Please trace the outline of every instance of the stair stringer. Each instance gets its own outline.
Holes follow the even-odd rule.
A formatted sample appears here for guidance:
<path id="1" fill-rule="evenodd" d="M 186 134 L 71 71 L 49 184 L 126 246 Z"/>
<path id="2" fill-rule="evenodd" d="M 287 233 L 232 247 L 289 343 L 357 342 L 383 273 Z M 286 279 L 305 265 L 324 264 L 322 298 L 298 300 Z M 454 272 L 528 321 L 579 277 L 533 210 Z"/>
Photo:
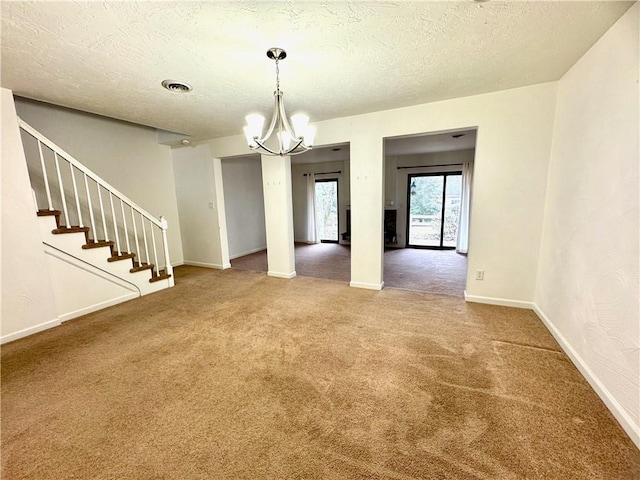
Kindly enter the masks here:
<path id="1" fill-rule="evenodd" d="M 86 242 L 85 234 L 81 232 L 74 233 L 56 234 L 51 233 L 58 227 L 54 216 L 38 217 L 42 243 L 48 245 L 104 272 L 133 285 L 138 289 L 140 296 L 152 293 L 171 287 L 169 278 L 150 282 L 151 276 L 151 270 L 144 270 L 132 273 L 128 271 L 133 267 L 132 259 L 127 259 L 110 262 L 106 260 L 111 256 L 111 250 L 109 246 L 87 249 L 81 248 Z"/>
<path id="2" fill-rule="evenodd" d="M 45 243 L 44 248 L 50 271 L 55 302 L 59 320 L 63 322 L 107 307 L 140 297 L 140 293 L 138 287 L 56 248 Z"/>

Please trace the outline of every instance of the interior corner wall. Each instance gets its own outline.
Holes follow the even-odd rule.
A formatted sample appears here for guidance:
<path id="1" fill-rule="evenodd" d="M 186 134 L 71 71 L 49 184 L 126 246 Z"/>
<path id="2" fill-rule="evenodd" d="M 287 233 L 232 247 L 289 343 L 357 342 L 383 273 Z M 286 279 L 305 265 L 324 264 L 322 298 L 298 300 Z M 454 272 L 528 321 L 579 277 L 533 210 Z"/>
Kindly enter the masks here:
<path id="1" fill-rule="evenodd" d="M 157 144 L 156 129 L 31 100 L 16 97 L 15 102 L 18 116 L 62 148 L 133 201 L 156 217 L 163 216 L 167 219 L 169 251 L 171 263 L 177 265 L 183 262 L 182 246 L 170 147 Z"/>
<path id="2" fill-rule="evenodd" d="M 229 251 L 229 257 L 232 259 L 266 249 L 265 212 L 263 190 L 262 169 L 260 156 L 252 156 L 248 157 L 223 159 L 221 163 L 225 205 Z"/>
<path id="3" fill-rule="evenodd" d="M 345 232 L 347 228 L 346 219 L 346 211 L 349 207 L 350 203 L 350 193 L 349 160 L 335 162 L 292 164 L 292 185 L 294 225 L 294 237 L 296 242 L 306 242 L 307 208 L 307 190 L 305 173 L 321 174 L 324 172 L 331 172 L 340 171 L 340 174 L 323 175 L 321 178 L 338 178 L 338 184 L 339 218 L 338 234 Z M 344 241 L 339 237 L 339 243 L 349 243 Z"/>
<path id="4" fill-rule="evenodd" d="M 639 256 L 639 96 L 638 92 L 639 56 L 639 5 L 635 4 L 560 80 L 548 183 L 542 242 L 535 298 L 539 313 L 628 433 L 640 448 L 640 320 L 638 296 L 640 263 Z"/>
<path id="5" fill-rule="evenodd" d="M 180 218 L 180 222 L 184 259 L 185 264 L 223 269 L 227 267 L 223 254 L 220 233 L 219 210 L 225 207 L 217 201 L 214 162 L 209 146 L 205 144 L 196 146 L 173 148 L 172 153 L 172 158 L 175 183 L 175 192 Z"/>
<path id="6" fill-rule="evenodd" d="M 47 262 L 40 236 L 40 232 L 17 121 L 12 91 L 0 88 L 1 124 L 1 175 L 2 183 L 1 206 L 1 290 L 2 294 L 0 332 L 0 338 L 3 342 L 15 339 L 59 324 Z"/>

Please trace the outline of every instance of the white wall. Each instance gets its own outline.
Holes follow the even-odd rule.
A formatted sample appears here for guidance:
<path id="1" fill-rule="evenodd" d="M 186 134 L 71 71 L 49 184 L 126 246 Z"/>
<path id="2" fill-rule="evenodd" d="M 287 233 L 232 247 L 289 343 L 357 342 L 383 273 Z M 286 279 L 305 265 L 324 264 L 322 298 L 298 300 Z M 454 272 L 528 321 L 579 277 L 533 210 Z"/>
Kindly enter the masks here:
<path id="1" fill-rule="evenodd" d="M 1 285 L 2 297 L 0 331 L 0 339 L 4 342 L 59 324 L 48 266 L 41 242 L 39 228 L 18 126 L 12 93 L 10 90 L 0 89 L 1 124 L 1 176 L 2 180 L 1 209 Z"/>
<path id="2" fill-rule="evenodd" d="M 208 145 L 201 145 L 193 147 L 176 148 L 172 150 L 172 158 L 175 183 L 175 191 L 180 219 L 180 224 L 185 264 L 197 265 L 214 268 L 229 268 L 228 253 L 226 245 L 226 238 L 221 238 L 221 231 L 225 229 L 224 222 L 224 202 L 216 184 L 216 161 L 219 169 L 220 160 L 212 158 Z"/>
<path id="3" fill-rule="evenodd" d="M 315 173 L 319 178 L 338 178 L 339 216 L 339 228 L 338 233 L 340 234 L 346 231 L 346 211 L 350 203 L 349 180 L 349 160 L 343 161 L 307 164 L 292 164 L 292 186 L 294 225 L 295 238 L 296 242 L 306 242 L 307 208 L 306 181 L 305 173 Z M 321 175 L 324 172 L 335 172 L 340 170 L 341 174 Z M 343 241 L 339 236 L 339 243 L 349 243 Z"/>
<path id="4" fill-rule="evenodd" d="M 265 217 L 262 172 L 260 156 L 245 157 L 222 160 L 222 179 L 223 179 L 229 250 L 229 255 L 231 259 L 266 249 Z"/>
<path id="5" fill-rule="evenodd" d="M 60 321 L 66 321 L 140 296 L 140 291 L 134 284 L 116 277 L 101 269 L 85 263 L 68 254 L 46 245 L 44 249 L 47 258 L 49 271 L 52 281 L 52 287 L 57 311 Z M 151 277 L 147 271 L 146 278 Z"/>
<path id="6" fill-rule="evenodd" d="M 392 169 L 387 169 L 385 180 L 385 188 L 387 192 L 386 209 L 395 208 L 397 212 L 397 231 L 398 243 L 397 247 L 402 248 L 406 246 L 407 197 L 408 174 L 431 173 L 453 171 L 460 171 L 461 167 L 457 165 L 467 162 L 473 163 L 475 149 L 441 152 L 417 155 L 405 155 L 393 157 L 386 157 L 385 162 L 396 167 Z M 456 164 L 450 168 L 442 166 Z M 405 168 L 407 167 L 418 167 L 416 168 Z M 431 166 L 438 165 L 438 167 Z"/>
<path id="7" fill-rule="evenodd" d="M 626 429 L 639 446 L 640 410 L 640 378 L 639 255 L 639 110 L 638 77 L 639 68 L 638 25 L 639 7 L 637 3 L 569 70 L 559 83 L 557 107 L 547 193 L 546 208 L 535 301 L 541 314 Z"/>
<path id="8" fill-rule="evenodd" d="M 20 98 L 16 98 L 16 109 L 20 117 L 151 214 L 157 217 L 164 215 L 168 222 L 168 238 L 171 263 L 175 265 L 183 262 L 180 229 L 171 161 L 170 147 L 158 144 L 155 129 L 52 105 Z"/>
<path id="9" fill-rule="evenodd" d="M 350 143 L 350 199 L 352 214 L 352 241 L 351 252 L 352 280 L 370 285 L 381 285 L 383 247 L 382 228 L 384 192 L 383 138 L 428 132 L 456 131 L 478 127 L 478 137 L 474 165 L 474 194 L 470 232 L 469 272 L 482 268 L 485 272 L 484 282 L 468 278 L 467 293 L 470 300 L 497 301 L 513 305 L 529 306 L 533 298 L 539 250 L 555 103 L 556 83 L 549 83 L 510 90 L 319 122 L 316 146 Z M 243 135 L 209 140 L 213 155 L 219 157 L 242 155 L 248 151 Z M 358 230 L 354 231 L 355 221 L 363 221 Z"/>

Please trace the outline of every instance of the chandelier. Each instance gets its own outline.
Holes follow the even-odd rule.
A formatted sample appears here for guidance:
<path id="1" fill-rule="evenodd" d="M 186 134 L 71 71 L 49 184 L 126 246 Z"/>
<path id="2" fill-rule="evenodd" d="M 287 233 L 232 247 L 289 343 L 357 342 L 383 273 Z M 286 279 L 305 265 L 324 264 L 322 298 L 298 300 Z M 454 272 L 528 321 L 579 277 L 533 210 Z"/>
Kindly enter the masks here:
<path id="1" fill-rule="evenodd" d="M 267 155 L 275 155 L 279 156 L 294 155 L 306 152 L 312 148 L 316 129 L 308 125 L 309 117 L 304 114 L 296 114 L 291 117 L 292 128 L 285 113 L 283 97 L 283 93 L 280 89 L 279 78 L 279 61 L 286 58 L 286 51 L 280 48 L 272 48 L 267 51 L 267 57 L 275 61 L 276 69 L 276 89 L 274 93 L 275 105 L 271 123 L 263 137 L 262 134 L 265 118 L 258 114 L 251 114 L 246 116 L 247 125 L 243 128 L 248 145 L 251 149 Z M 267 144 L 274 131 L 276 132 L 275 139 Z"/>

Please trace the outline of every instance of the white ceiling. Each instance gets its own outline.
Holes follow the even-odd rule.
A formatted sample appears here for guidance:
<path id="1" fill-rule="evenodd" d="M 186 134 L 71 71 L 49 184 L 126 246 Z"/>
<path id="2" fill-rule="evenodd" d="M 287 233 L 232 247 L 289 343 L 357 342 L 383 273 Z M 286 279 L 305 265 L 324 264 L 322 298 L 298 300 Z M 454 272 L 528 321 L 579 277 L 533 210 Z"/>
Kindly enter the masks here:
<path id="1" fill-rule="evenodd" d="M 316 121 L 557 80 L 634 2 L 538 1 L 493 1 L 484 3 L 465 1 L 433 2 L 372 2 L 350 1 L 333 2 L 263 1 L 227 2 L 1 2 L 2 26 L 1 84 L 18 95 L 202 138 L 240 134 L 246 114 L 257 110 L 270 118 L 275 77 L 273 62 L 266 58 L 265 51 L 275 45 L 286 49 L 289 56 L 281 63 L 281 84 L 289 113 L 304 110 Z M 171 93 L 159 85 L 164 78 L 189 82 L 195 90 L 188 94 Z"/>

